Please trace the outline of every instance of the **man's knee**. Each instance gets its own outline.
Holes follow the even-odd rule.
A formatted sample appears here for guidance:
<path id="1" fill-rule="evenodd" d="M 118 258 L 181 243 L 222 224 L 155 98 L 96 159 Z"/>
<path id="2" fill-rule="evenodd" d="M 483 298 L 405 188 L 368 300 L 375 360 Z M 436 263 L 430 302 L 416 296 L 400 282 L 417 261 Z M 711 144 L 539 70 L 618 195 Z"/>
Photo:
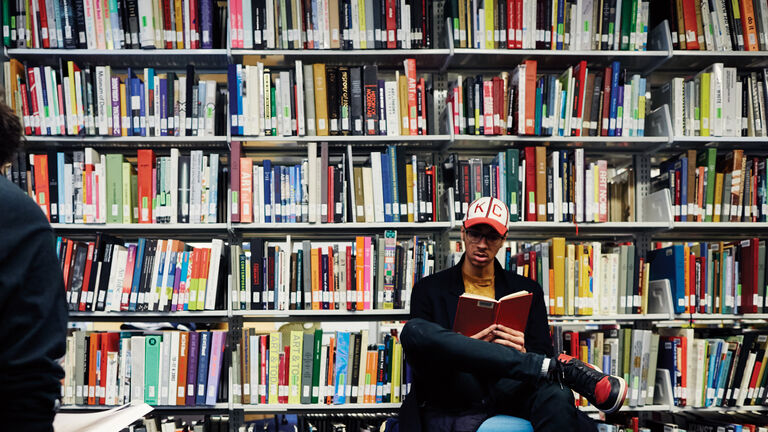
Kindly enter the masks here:
<path id="1" fill-rule="evenodd" d="M 542 406 L 543 405 L 550 407 L 564 407 L 573 408 L 575 405 L 573 391 L 566 387 L 561 387 L 558 383 L 542 382 L 537 388 L 535 392 L 535 397 L 538 405 Z"/>

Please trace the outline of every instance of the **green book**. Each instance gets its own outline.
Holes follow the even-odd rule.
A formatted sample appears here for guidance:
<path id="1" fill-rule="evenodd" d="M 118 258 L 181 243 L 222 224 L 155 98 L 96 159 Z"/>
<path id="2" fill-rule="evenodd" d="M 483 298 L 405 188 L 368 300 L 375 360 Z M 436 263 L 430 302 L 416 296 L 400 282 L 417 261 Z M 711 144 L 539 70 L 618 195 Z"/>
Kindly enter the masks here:
<path id="1" fill-rule="evenodd" d="M 106 154 L 106 178 L 107 212 L 107 223 L 123 223 L 123 208 L 122 204 L 123 200 L 123 158 L 122 154 Z"/>
<path id="2" fill-rule="evenodd" d="M 620 33 L 620 50 L 628 50 L 629 46 L 632 20 L 632 10 L 637 11 L 637 0 L 624 0 L 622 3 Z"/>
<path id="3" fill-rule="evenodd" d="M 506 183 L 507 181 L 507 190 L 508 198 L 507 202 L 509 206 L 510 216 L 510 222 L 517 222 L 519 219 L 518 199 L 519 195 L 518 187 L 519 153 L 519 149 L 507 149 L 506 152 L 507 174 Z"/>
<path id="4" fill-rule="evenodd" d="M 161 335 L 148 335 L 145 339 L 145 387 L 144 402 L 150 405 L 157 405 L 158 401 L 159 387 L 159 379 L 160 347 L 162 339 Z"/>
<path id="5" fill-rule="evenodd" d="M 305 404 L 311 403 L 312 398 L 314 357 L 315 339 L 313 333 L 304 333 L 303 335 L 301 369 L 301 386 L 300 403 Z"/>
<path id="6" fill-rule="evenodd" d="M 130 215 L 131 223 L 138 223 L 138 193 L 131 193 L 131 200 L 132 214 Z M 138 189 L 137 183 L 138 183 L 137 175 L 133 169 L 132 169 L 131 173 L 130 180 L 131 191 L 137 191 Z"/>
<path id="7" fill-rule="evenodd" d="M 321 329 L 316 329 L 314 337 L 313 366 L 312 375 L 311 403 L 314 404 L 318 403 L 319 397 L 320 375 L 320 363 L 322 347 L 322 337 L 323 333 Z"/>
<path id="8" fill-rule="evenodd" d="M 632 335 L 632 328 L 623 328 L 622 332 L 624 336 L 623 339 L 622 352 L 623 350 L 622 370 L 622 374 L 626 382 L 630 382 L 631 361 Z"/>
<path id="9" fill-rule="evenodd" d="M 697 153 L 697 166 L 704 166 L 707 170 L 706 189 L 705 194 L 706 198 L 705 207 L 705 222 L 712 222 L 715 183 L 717 148 L 708 148 Z"/>
<path id="10" fill-rule="evenodd" d="M 11 38 L 10 37 L 10 30 L 11 26 L 9 6 L 11 0 L 6 0 L 2 2 L 3 32 L 3 42 L 5 47 L 10 47 Z"/>

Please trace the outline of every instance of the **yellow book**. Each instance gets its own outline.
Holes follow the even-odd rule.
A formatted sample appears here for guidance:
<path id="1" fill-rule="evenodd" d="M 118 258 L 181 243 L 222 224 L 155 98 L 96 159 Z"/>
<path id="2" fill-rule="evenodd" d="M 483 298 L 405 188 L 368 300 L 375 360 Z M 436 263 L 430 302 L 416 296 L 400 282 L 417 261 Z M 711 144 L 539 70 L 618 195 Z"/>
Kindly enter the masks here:
<path id="1" fill-rule="evenodd" d="M 311 283 L 312 303 L 312 310 L 320 310 L 320 290 L 319 284 L 320 270 L 319 266 L 320 262 L 320 252 L 318 248 L 311 248 L 311 275 L 312 279 Z"/>
<path id="2" fill-rule="evenodd" d="M 550 240 L 550 266 L 553 270 L 554 288 L 554 298 L 555 300 L 554 315 L 565 315 L 564 305 L 565 287 L 565 237 L 555 237 Z"/>
<path id="3" fill-rule="evenodd" d="M 713 222 L 721 222 L 722 206 L 722 199 L 723 187 L 724 173 L 716 173 L 715 183 L 714 200 L 714 207 Z"/>
<path id="4" fill-rule="evenodd" d="M 360 45 L 360 49 L 367 49 L 367 35 L 366 30 L 365 7 L 365 0 L 358 0 L 359 31 Z"/>
<path id="5" fill-rule="evenodd" d="M 495 49 L 494 34 L 494 0 L 484 0 L 485 29 L 485 49 Z"/>
<path id="6" fill-rule="evenodd" d="M 693 303 L 692 299 L 690 273 L 687 269 L 690 269 L 690 247 L 686 244 L 684 247 L 684 285 L 685 289 L 684 293 L 685 297 L 685 313 L 691 312 L 690 308 Z"/>
<path id="7" fill-rule="evenodd" d="M 78 106 L 75 80 L 74 65 L 73 61 L 68 61 L 67 64 L 68 72 L 68 76 L 67 78 L 69 82 L 70 103 L 69 112 L 66 113 L 68 121 L 71 125 L 70 133 L 77 135 L 79 132 L 79 124 L 77 120 Z"/>
<path id="8" fill-rule="evenodd" d="M 165 41 L 166 39 L 162 21 L 163 13 L 160 1 L 152 1 L 153 12 L 152 17 L 149 18 L 152 19 L 153 27 L 155 31 L 155 39 L 154 43 L 156 49 L 161 49 L 165 48 Z"/>
<path id="9" fill-rule="evenodd" d="M 182 0 L 174 0 L 174 5 L 175 19 L 176 45 L 177 49 L 184 49 L 184 30 L 182 14 Z"/>
<path id="10" fill-rule="evenodd" d="M 414 222 L 414 205 L 413 200 L 414 200 L 412 184 L 413 184 L 412 164 L 406 164 L 406 190 L 407 198 L 408 218 L 408 222 Z"/>
<path id="11" fill-rule="evenodd" d="M 565 299 L 566 314 L 570 316 L 575 315 L 576 289 L 575 273 L 576 255 L 575 245 L 569 243 L 566 247 L 566 267 L 567 274 L 566 278 L 567 284 Z"/>
<path id="12" fill-rule="evenodd" d="M 453 40 L 459 39 L 459 43 L 458 47 L 463 48 L 467 48 L 466 27 L 466 6 L 464 0 L 458 0 L 458 18 L 453 18 L 454 26 Z"/>
<path id="13" fill-rule="evenodd" d="M 408 92 L 407 79 L 404 75 L 400 75 L 398 70 L 397 84 L 398 82 L 398 100 L 401 118 L 400 129 L 400 135 L 410 135 L 408 105 Z"/>
<path id="14" fill-rule="evenodd" d="M 282 336 L 281 332 L 274 332 L 269 334 L 269 355 L 268 378 L 268 404 L 277 404 L 278 402 L 279 365 L 279 354 L 283 351 Z"/>
<path id="15" fill-rule="evenodd" d="M 325 63 L 313 64 L 314 87 L 315 97 L 315 114 L 317 126 L 317 136 L 328 136 L 328 111 L 326 85 L 326 72 Z"/>
<path id="16" fill-rule="evenodd" d="M 592 291 L 593 285 L 596 281 L 597 275 L 594 274 L 593 269 L 590 265 L 590 262 L 595 262 L 597 261 L 592 259 L 594 251 L 593 247 L 590 245 L 584 245 L 585 251 L 582 258 L 582 268 L 584 275 L 584 288 L 582 300 L 582 315 L 593 315 L 593 309 L 592 305 L 594 296 Z"/>
<path id="17" fill-rule="evenodd" d="M 585 276 L 584 255 L 584 247 L 581 243 L 575 246 L 576 254 L 576 259 L 574 267 L 574 273 L 578 268 L 578 276 L 574 283 L 576 288 L 575 291 L 575 299 L 574 312 L 579 315 L 584 314 L 584 302 L 586 298 L 585 285 Z"/>
<path id="18" fill-rule="evenodd" d="M 121 130 L 121 136 L 128 136 L 128 121 L 126 106 L 126 92 L 125 83 L 120 83 L 120 87 L 119 91 L 120 95 L 120 108 Z"/>
<path id="19" fill-rule="evenodd" d="M 392 377 L 392 382 L 391 401 L 394 403 L 399 403 L 401 399 L 401 379 L 402 357 L 402 347 L 399 341 L 395 341 L 393 345 Z"/>
<path id="20" fill-rule="evenodd" d="M 711 73 L 700 73 L 700 104 L 699 108 L 700 126 L 700 136 L 710 136 L 710 89 Z"/>
<path id="21" fill-rule="evenodd" d="M 291 331 L 290 336 L 289 382 L 289 390 L 288 403 L 292 404 L 296 404 L 300 403 L 301 376 L 302 368 L 303 338 L 303 331 Z"/>

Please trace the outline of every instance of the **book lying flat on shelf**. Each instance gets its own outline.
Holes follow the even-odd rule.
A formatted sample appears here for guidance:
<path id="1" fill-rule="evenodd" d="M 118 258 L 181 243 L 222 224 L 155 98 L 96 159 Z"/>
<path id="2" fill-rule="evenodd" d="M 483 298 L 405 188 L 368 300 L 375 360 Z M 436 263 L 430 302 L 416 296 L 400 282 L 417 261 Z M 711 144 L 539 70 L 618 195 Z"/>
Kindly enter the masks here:
<path id="1" fill-rule="evenodd" d="M 116 432 L 122 430 L 141 418 L 154 409 L 147 404 L 141 403 L 135 405 L 127 404 L 105 411 L 93 413 L 60 413 L 55 416 L 53 425 L 55 432 Z"/>
<path id="2" fill-rule="evenodd" d="M 498 300 L 487 297 L 466 293 L 462 294 L 459 299 L 453 330 L 466 336 L 471 336 L 485 329 L 493 324 L 499 324 L 523 332 L 526 326 L 533 294 L 526 291 L 520 291 L 508 295 Z"/>

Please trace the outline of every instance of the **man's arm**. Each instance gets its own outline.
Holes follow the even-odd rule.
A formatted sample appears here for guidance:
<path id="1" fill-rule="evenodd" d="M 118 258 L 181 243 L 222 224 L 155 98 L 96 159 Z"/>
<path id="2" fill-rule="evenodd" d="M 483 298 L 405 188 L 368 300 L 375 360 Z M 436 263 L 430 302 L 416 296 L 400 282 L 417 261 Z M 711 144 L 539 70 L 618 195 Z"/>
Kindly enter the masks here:
<path id="1" fill-rule="evenodd" d="M 0 348 L 0 417 L 8 430 L 22 430 L 26 432 L 51 432 L 55 401 L 60 397 L 60 380 L 65 375 L 57 360 L 65 354 L 65 348 L 67 313 L 62 275 L 55 254 L 52 231 L 32 223 L 25 233 L 3 233 L 20 240 L 7 245 L 10 251 L 0 263 Z"/>

